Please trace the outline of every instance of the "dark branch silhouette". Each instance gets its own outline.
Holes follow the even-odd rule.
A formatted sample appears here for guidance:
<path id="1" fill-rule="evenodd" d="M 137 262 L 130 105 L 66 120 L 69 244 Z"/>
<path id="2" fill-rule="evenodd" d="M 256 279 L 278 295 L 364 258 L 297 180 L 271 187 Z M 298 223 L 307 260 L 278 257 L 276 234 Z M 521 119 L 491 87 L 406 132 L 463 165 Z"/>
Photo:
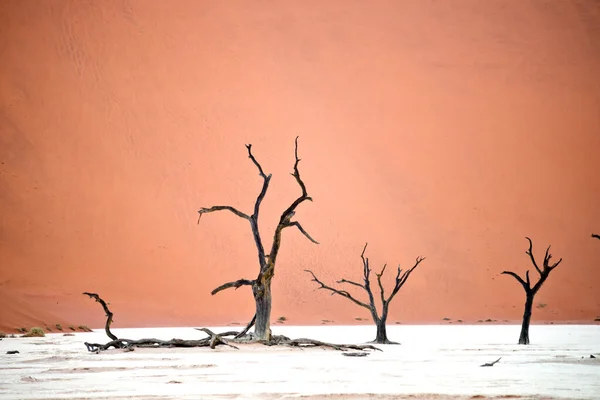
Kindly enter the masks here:
<path id="1" fill-rule="evenodd" d="M 235 335 L 235 339 L 238 339 L 244 337 L 250 329 L 254 326 L 256 319 L 256 313 L 253 317 L 242 331 Z"/>
<path id="2" fill-rule="evenodd" d="M 501 273 L 514 277 L 522 286 L 526 294 L 526 300 L 521 331 L 519 339 L 519 344 L 529 344 L 529 328 L 531 319 L 534 297 L 548 277 L 551 271 L 555 268 L 562 262 L 562 258 L 552 264 L 550 262 L 553 256 L 549 253 L 550 249 L 550 245 L 546 250 L 542 266 L 542 268 L 539 267 L 534 255 L 533 254 L 533 246 L 530 238 L 526 237 L 529 243 L 529 246 L 526 252 L 539 275 L 538 281 L 532 287 L 529 274 L 529 270 L 527 270 L 524 279 L 514 272 L 510 271 L 504 271 Z"/>
<path id="3" fill-rule="evenodd" d="M 252 153 L 252 144 L 246 145 L 249 157 L 258 170 L 259 176 L 263 179 L 262 187 L 256 199 L 252 215 L 248 215 L 230 206 L 215 206 L 208 208 L 202 208 L 198 211 L 199 215 L 198 222 L 203 214 L 224 210 L 229 211 L 238 216 L 249 221 L 257 251 L 259 267 L 259 272 L 256 279 L 252 280 L 243 279 L 223 284 L 211 292 L 213 295 L 228 288 L 238 288 L 242 286 L 251 286 L 256 306 L 255 321 L 255 338 L 262 340 L 269 340 L 271 336 L 270 319 L 272 298 L 271 293 L 271 282 L 273 278 L 278 254 L 280 249 L 282 232 L 285 228 L 296 227 L 300 233 L 313 243 L 319 244 L 303 227 L 298 221 L 293 221 L 296 209 L 301 203 L 312 200 L 307 191 L 306 186 L 301 178 L 298 166 L 301 160 L 298 156 L 298 137 L 295 138 L 295 160 L 292 174 L 302 192 L 282 214 L 273 234 L 273 240 L 270 252 L 266 255 L 262 237 L 259 230 L 259 214 L 261 204 L 267 192 L 272 175 L 267 175 Z"/>
<path id="4" fill-rule="evenodd" d="M 492 367 L 501 360 L 501 357 L 496 360 L 490 363 L 485 363 L 479 366 L 482 367 Z"/>
<path id="5" fill-rule="evenodd" d="M 110 327 L 113 321 L 113 314 L 108 307 L 107 303 L 97 294 L 95 293 L 84 292 L 83 294 L 88 296 L 92 299 L 101 304 L 106 315 L 107 319 L 105 326 L 105 331 L 108 337 L 113 341 L 118 340 L 117 336 L 110 331 Z"/>
<path id="6" fill-rule="evenodd" d="M 592 234 L 591 237 L 593 238 L 600 239 L 600 235 L 596 234 Z"/>
<path id="7" fill-rule="evenodd" d="M 214 207 L 206 208 L 202 208 L 197 212 L 199 212 L 198 225 L 203 214 L 218 211 L 225 210 L 229 211 L 238 216 L 245 219 L 249 220 L 250 218 L 249 216 L 242 212 L 241 212 L 233 207 L 229 206 L 212 206 Z"/>
<path id="8" fill-rule="evenodd" d="M 314 273 L 310 270 L 304 270 L 312 275 L 312 280 L 320 285 L 318 289 L 325 289 L 335 294 L 346 298 L 357 305 L 366 309 L 370 312 L 377 329 L 377 334 L 374 343 L 385 344 L 397 344 L 388 340 L 386 329 L 386 324 L 390 303 L 405 283 L 411 274 L 420 264 L 425 259 L 418 256 L 413 267 L 403 272 L 399 266 L 396 274 L 394 286 L 390 294 L 386 297 L 385 290 L 381 280 L 387 265 L 384 265 L 379 273 L 375 273 L 380 293 L 380 299 L 382 306 L 381 316 L 378 312 L 371 287 L 370 276 L 371 271 L 369 259 L 364 256 L 368 244 L 365 244 L 361 256 L 363 267 L 363 282 L 362 284 L 345 279 L 341 279 L 336 283 L 341 284 L 345 283 L 363 289 L 368 295 L 368 303 L 357 299 L 347 291 L 329 286 L 318 279 Z"/>
<path id="9" fill-rule="evenodd" d="M 221 291 L 232 287 L 236 289 L 240 287 L 245 285 L 247 286 L 251 286 L 256 282 L 252 280 L 243 279 L 239 279 L 241 280 L 226 283 L 214 289 L 211 293 L 211 295 L 213 295 Z"/>

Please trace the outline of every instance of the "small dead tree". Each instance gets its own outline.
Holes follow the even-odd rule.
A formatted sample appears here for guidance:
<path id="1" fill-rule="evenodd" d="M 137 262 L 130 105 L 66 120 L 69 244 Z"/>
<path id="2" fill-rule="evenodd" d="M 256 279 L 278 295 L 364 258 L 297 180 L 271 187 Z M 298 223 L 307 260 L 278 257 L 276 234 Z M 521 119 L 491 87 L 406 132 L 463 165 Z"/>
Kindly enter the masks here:
<path id="1" fill-rule="evenodd" d="M 521 330 L 519 340 L 519 344 L 523 344 L 526 345 L 530 343 L 529 336 L 529 329 L 532 313 L 532 308 L 534 300 L 534 297 L 548 277 L 551 271 L 555 268 L 562 262 L 562 258 L 553 264 L 549 264 L 552 256 L 549 252 L 550 250 L 550 245 L 546 250 L 541 270 L 532 252 L 532 242 L 530 238 L 526 237 L 529 243 L 529 248 L 525 251 L 539 275 L 539 279 L 532 287 L 529 275 L 529 270 L 526 271 L 525 280 L 523 280 L 517 273 L 510 271 L 504 271 L 501 273 L 514 277 L 524 288 L 526 296 L 525 306 Z"/>
<path id="2" fill-rule="evenodd" d="M 387 339 L 386 324 L 390 304 L 398 292 L 405 283 L 411 274 L 420 264 L 426 258 L 418 257 L 413 267 L 403 272 L 399 265 L 398 267 L 394 286 L 389 296 L 386 298 L 385 291 L 382 282 L 382 277 L 385 272 L 387 264 L 384 265 L 379 273 L 375 273 L 380 292 L 380 300 L 382 304 L 382 309 L 381 314 L 378 313 L 374 296 L 371 287 L 370 277 L 371 271 L 369 259 L 364 256 L 368 242 L 363 249 L 361 256 L 363 267 L 363 284 L 345 279 L 337 281 L 338 285 L 344 283 L 363 289 L 367 293 L 369 301 L 368 303 L 359 300 L 352 296 L 348 291 L 334 288 L 327 285 L 318 279 L 314 273 L 310 270 L 304 270 L 312 275 L 312 280 L 320 285 L 319 289 L 324 289 L 348 299 L 359 306 L 367 309 L 370 313 L 376 326 L 377 330 L 376 339 L 371 343 L 384 344 L 398 344 Z"/>
<path id="3" fill-rule="evenodd" d="M 282 232 L 285 228 L 294 227 L 313 243 L 318 244 L 305 230 L 298 221 L 292 221 L 298 206 L 306 201 L 313 201 L 308 195 L 306 187 L 300 176 L 298 168 L 300 160 L 298 156 L 298 136 L 295 141 L 295 161 L 292 174 L 301 189 L 301 194 L 288 208 L 284 210 L 275 229 L 271 249 L 268 255 L 265 251 L 262 237 L 259 230 L 259 214 L 261 204 L 267 192 L 272 175 L 266 175 L 261 166 L 252 153 L 252 144 L 246 145 L 249 157 L 258 170 L 260 176 L 263 180 L 262 188 L 255 202 L 253 213 L 249 215 L 231 206 L 225 205 L 220 205 L 199 209 L 198 224 L 202 215 L 212 212 L 226 210 L 249 222 L 258 254 L 259 272 L 255 280 L 243 279 L 226 283 L 214 289 L 211 293 L 212 295 L 229 288 L 238 288 L 242 286 L 251 286 L 256 306 L 255 321 L 255 336 L 257 340 L 270 340 L 271 336 L 270 321 L 272 299 L 271 284 L 274 275 L 277 258 L 280 249 Z M 251 328 L 251 322 L 247 328 Z"/>

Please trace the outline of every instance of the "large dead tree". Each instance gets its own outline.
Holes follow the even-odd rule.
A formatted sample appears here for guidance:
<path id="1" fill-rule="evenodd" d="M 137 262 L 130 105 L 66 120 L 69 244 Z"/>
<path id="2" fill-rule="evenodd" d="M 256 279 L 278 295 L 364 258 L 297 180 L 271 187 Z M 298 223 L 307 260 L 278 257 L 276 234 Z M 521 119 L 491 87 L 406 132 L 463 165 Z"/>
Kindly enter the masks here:
<path id="1" fill-rule="evenodd" d="M 198 224 L 203 214 L 224 210 L 229 211 L 235 215 L 248 221 L 253 234 L 258 256 L 259 272 L 255 280 L 243 279 L 226 283 L 214 289 L 211 293 L 212 295 L 229 288 L 238 288 L 242 286 L 251 286 L 256 306 L 254 335 L 257 340 L 269 340 L 271 337 L 270 320 L 272 299 L 271 284 L 274 275 L 277 258 L 280 249 L 282 232 L 285 228 L 294 227 L 313 243 L 318 244 L 305 230 L 299 222 L 292 220 L 299 205 L 306 201 L 313 201 L 308 195 L 306 187 L 300 176 L 298 168 L 300 160 L 298 156 L 298 137 L 295 139 L 295 161 L 292 174 L 301 189 L 301 194 L 282 214 L 274 232 L 272 245 L 269 254 L 265 251 L 261 234 L 259 230 L 259 214 L 261 204 L 267 192 L 272 175 L 266 175 L 261 166 L 252 153 L 252 144 L 246 145 L 249 157 L 258 170 L 259 174 L 263 181 L 262 188 L 255 202 L 253 213 L 250 215 L 227 205 L 220 205 L 199 209 Z"/>
<path id="2" fill-rule="evenodd" d="M 529 248 L 525 251 L 539 275 L 538 281 L 532 286 L 529 275 L 529 270 L 526 271 L 525 279 L 522 279 L 517 273 L 510 271 L 503 271 L 502 273 L 513 277 L 523 286 L 526 295 L 526 299 L 521 330 L 519 340 L 519 344 L 526 345 L 530 343 L 529 336 L 529 329 L 532 313 L 532 308 L 534 300 L 534 297 L 548 277 L 551 271 L 555 268 L 562 262 L 562 258 L 553 264 L 549 264 L 552 256 L 549 252 L 550 250 L 550 245 L 546 250 L 543 262 L 542 268 L 539 267 L 534 255 L 533 256 L 532 242 L 530 238 L 526 237 L 529 243 Z"/>
<path id="3" fill-rule="evenodd" d="M 398 265 L 394 286 L 390 294 L 386 298 L 384 287 L 382 283 L 382 278 L 385 272 L 387 264 L 384 264 L 380 272 L 375 273 L 380 292 L 380 299 L 382 306 L 381 314 L 378 313 L 374 296 L 371 287 L 370 277 L 371 271 L 369 259 L 364 256 L 368 242 L 363 249 L 361 256 L 363 267 L 363 282 L 360 283 L 344 279 L 337 281 L 338 284 L 348 284 L 363 289 L 367 294 L 369 299 L 368 303 L 359 300 L 352 296 L 348 291 L 334 288 L 320 281 L 311 270 L 304 270 L 312 275 L 312 280 L 320 285 L 319 289 L 324 289 L 348 299 L 359 306 L 365 308 L 370 312 L 377 329 L 376 337 L 373 343 L 384 344 L 398 344 L 387 339 L 386 324 L 390 305 L 395 296 L 406 282 L 411 274 L 420 264 L 426 258 L 420 257 L 417 258 L 413 267 L 403 272 Z"/>

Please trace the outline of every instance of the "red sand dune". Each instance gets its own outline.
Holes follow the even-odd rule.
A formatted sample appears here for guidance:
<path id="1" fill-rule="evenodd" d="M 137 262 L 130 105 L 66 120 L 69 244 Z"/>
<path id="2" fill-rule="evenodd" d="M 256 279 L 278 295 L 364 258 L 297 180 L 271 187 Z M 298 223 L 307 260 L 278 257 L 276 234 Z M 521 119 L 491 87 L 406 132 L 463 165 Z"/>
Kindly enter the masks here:
<path id="1" fill-rule="evenodd" d="M 290 323 L 319 323 L 323 318 L 346 324 L 368 313 L 341 298 L 318 291 L 303 270 L 309 267 L 330 283 L 342 277 L 360 279 L 360 252 L 366 240 L 373 265 L 410 265 L 419 254 L 427 257 L 392 305 L 390 321 L 436 322 L 445 317 L 470 321 L 483 318 L 519 320 L 524 299 L 521 287 L 501 270 L 532 268 L 524 253 L 529 235 L 540 257 L 549 243 L 555 258 L 565 258 L 535 299 L 548 306 L 534 310 L 534 320 L 591 320 L 600 314 L 600 242 L 589 235 L 600 230 L 600 27 L 600 3 L 589 1 L 549 1 L 453 0 L 284 2 L 244 1 L 61 1 L 3 0 L 0 5 L 0 328 L 64 321 L 99 326 L 104 319 L 99 306 L 80 294 L 95 290 L 112 303 L 116 326 L 203 325 L 247 321 L 254 309 L 247 287 L 210 296 L 210 290 L 225 281 L 256 275 L 257 264 L 248 224 L 229 213 L 207 215 L 196 225 L 198 207 L 227 203 L 250 212 L 261 183 L 243 145 L 251 142 L 256 156 L 273 178 L 262 212 L 262 229 L 268 243 L 279 214 L 299 192 L 291 172 L 294 136 L 300 135 L 301 173 L 315 202 L 302 205 L 296 217 L 321 244 L 313 246 L 296 231 L 286 231 L 275 280 L 273 319 L 285 315 Z"/>

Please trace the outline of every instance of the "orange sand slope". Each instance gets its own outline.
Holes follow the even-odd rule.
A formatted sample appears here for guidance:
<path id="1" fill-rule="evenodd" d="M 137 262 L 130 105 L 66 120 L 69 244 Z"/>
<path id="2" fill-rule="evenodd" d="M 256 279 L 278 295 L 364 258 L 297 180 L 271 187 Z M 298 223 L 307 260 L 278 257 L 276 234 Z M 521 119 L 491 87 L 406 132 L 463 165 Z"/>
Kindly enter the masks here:
<path id="1" fill-rule="evenodd" d="M 79 293 L 94 290 L 110 301 L 116 315 L 115 326 L 130 326 L 244 323 L 254 312 L 248 287 L 211 296 L 209 291 L 223 282 L 256 275 L 256 258 L 248 223 L 229 213 L 214 213 L 196 223 L 198 207 L 228 203 L 249 213 L 261 183 L 243 145 L 251 142 L 256 156 L 273 179 L 261 213 L 261 228 L 268 245 L 280 212 L 295 198 L 299 190 L 291 176 L 294 136 L 300 135 L 301 173 L 315 202 L 301 205 L 296 217 L 321 245 L 311 244 L 295 230 L 286 231 L 275 280 L 273 317 L 286 316 L 290 324 L 317 323 L 324 319 L 345 323 L 368 317 L 366 310 L 316 289 L 303 269 L 312 269 L 327 283 L 341 278 L 360 279 L 360 251 L 367 240 L 372 265 L 409 266 L 419 254 L 427 257 L 392 305 L 390 321 L 439 321 L 444 317 L 459 319 L 518 319 L 522 313 L 523 291 L 512 278 L 497 275 L 506 268 L 522 273 L 529 267 L 524 236 L 532 236 L 539 257 L 549 243 L 556 258 L 565 258 L 536 298 L 535 320 L 591 320 L 600 314 L 600 242 L 589 237 L 600 229 L 600 112 L 600 5 L 590 1 L 343 1 L 311 2 L 203 1 L 152 2 L 111 0 L 106 2 L 6 0 L 0 4 L 0 278 L 2 305 L 0 326 L 10 328 L 53 318 L 98 327 L 103 316 L 99 306 Z"/>

